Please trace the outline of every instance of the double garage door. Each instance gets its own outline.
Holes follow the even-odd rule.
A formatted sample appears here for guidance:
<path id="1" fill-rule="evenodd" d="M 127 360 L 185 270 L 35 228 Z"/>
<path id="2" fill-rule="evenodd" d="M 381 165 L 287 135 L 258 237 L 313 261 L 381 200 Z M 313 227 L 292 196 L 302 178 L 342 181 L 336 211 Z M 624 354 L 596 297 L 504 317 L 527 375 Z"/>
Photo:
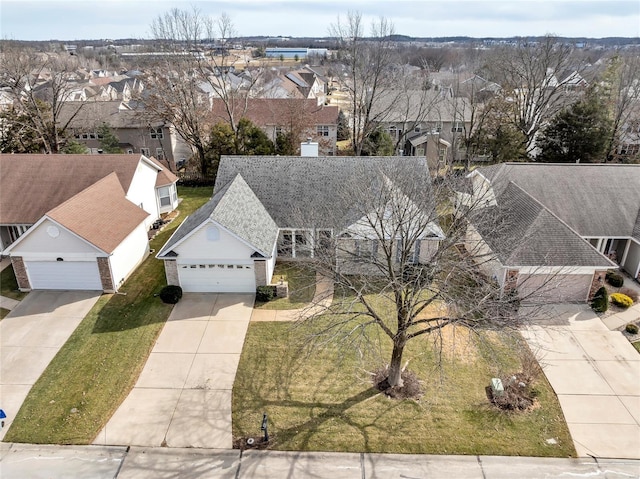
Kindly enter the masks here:
<path id="1" fill-rule="evenodd" d="M 253 262 L 239 262 L 237 263 L 224 263 L 178 264 L 178 271 L 181 288 L 186 292 L 230 292 L 255 293 L 256 286 Z"/>
<path id="2" fill-rule="evenodd" d="M 95 261 L 25 261 L 25 265 L 29 278 L 32 289 L 57 290 L 103 290 L 98 268 L 97 262 Z"/>
<path id="3" fill-rule="evenodd" d="M 548 275 L 538 274 L 536 275 L 520 275 L 518 281 L 518 290 L 520 295 L 525 301 L 554 303 L 557 302 L 586 302 L 593 278 L 592 275 Z"/>

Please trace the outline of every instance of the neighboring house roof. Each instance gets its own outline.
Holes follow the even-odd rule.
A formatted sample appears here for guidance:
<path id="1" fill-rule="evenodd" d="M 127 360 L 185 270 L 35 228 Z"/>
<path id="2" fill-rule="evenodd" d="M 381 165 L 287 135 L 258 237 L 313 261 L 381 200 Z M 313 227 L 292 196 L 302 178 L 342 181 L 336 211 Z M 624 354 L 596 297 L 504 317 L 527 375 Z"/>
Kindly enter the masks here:
<path id="1" fill-rule="evenodd" d="M 120 101 L 88 101 L 83 104 L 77 113 L 78 107 L 77 103 L 65 103 L 61 106 L 59 118 L 59 124 L 65 124 L 70 121 L 70 128 L 85 131 L 95 128 L 105 122 L 111 129 L 132 128 L 142 128 L 146 129 L 150 126 L 159 126 L 164 125 L 164 122 L 157 120 L 150 120 L 142 114 L 140 110 L 132 109 Z"/>
<path id="2" fill-rule="evenodd" d="M 371 116 L 375 121 L 401 123 L 419 121 L 432 122 L 470 121 L 472 109 L 467 98 L 463 97 L 451 97 L 443 95 L 441 91 L 431 90 L 407 90 L 388 92 L 376 101 L 372 107 Z"/>
<path id="3" fill-rule="evenodd" d="M 608 268 L 616 266 L 596 250 L 567 225 L 515 183 L 511 182 L 498 195 L 498 205 L 482 209 L 473 220 L 474 225 L 485 241 L 496 254 L 503 265 L 510 266 L 563 266 L 567 267 L 590 266 Z"/>
<path id="4" fill-rule="evenodd" d="M 11 155 L 1 154 L 0 159 L 0 224 L 33 224 L 52 208 L 62 203 L 111 173 L 115 172 L 123 190 L 127 192 L 140 161 L 145 161 L 157 168 L 159 172 L 164 171 L 158 162 L 150 161 L 140 155 L 108 155 L 53 155 L 39 154 Z"/>
<path id="5" fill-rule="evenodd" d="M 430 179 L 426 159 L 422 157 L 299 157 L 277 156 L 222 156 L 214 190 L 216 193 L 233 179 L 240 174 L 278 226 L 282 228 L 309 227 L 343 229 L 359 220 L 362 216 L 362 212 L 346 201 L 342 193 L 350 190 L 353 186 L 353 181 L 369 181 L 373 183 L 379 178 L 378 173 L 386 168 L 406 168 L 413 178 L 425 185 L 426 189 L 430 188 Z M 363 180 L 353 180 L 359 177 Z"/>
<path id="6" fill-rule="evenodd" d="M 195 230 L 211 219 L 251 245 L 264 257 L 270 257 L 278 236 L 278 227 L 262 204 L 239 173 L 232 180 L 219 189 L 209 201 L 186 219 L 180 226 L 158 254 L 157 257 L 172 257 L 176 255 L 171 253 L 173 248 L 179 244 Z"/>
<path id="7" fill-rule="evenodd" d="M 112 253 L 120 243 L 140 225 L 149 214 L 139 207 L 126 199 L 124 191 L 116 173 L 111 173 L 53 209 L 45 215 L 97 247 L 107 253 Z"/>
<path id="8" fill-rule="evenodd" d="M 335 106 L 317 105 L 316 100 L 280 98 L 262 99 L 248 99 L 245 109 L 239 102 L 235 109 L 236 113 L 236 120 L 245 117 L 259 127 L 271 125 L 276 126 L 286 126 L 293 120 L 300 121 L 300 116 L 304 117 L 303 122 L 312 125 L 337 125 L 339 109 Z M 221 99 L 214 99 L 212 103 L 212 111 L 214 120 L 229 122 L 224 103 Z"/>
<path id="9" fill-rule="evenodd" d="M 487 178 L 498 193 L 512 182 L 516 184 L 565 222 L 582 237 L 603 237 L 607 236 L 624 237 L 632 236 L 640 242 L 640 229 L 638 222 L 640 211 L 640 165 L 512 163 L 505 163 L 477 169 L 478 173 Z"/>

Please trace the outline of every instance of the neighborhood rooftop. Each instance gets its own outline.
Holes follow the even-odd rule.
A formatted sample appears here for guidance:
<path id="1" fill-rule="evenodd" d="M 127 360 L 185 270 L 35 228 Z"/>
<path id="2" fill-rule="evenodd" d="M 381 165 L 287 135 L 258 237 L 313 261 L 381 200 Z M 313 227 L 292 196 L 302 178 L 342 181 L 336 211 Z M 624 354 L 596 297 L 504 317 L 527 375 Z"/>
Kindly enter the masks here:
<path id="1" fill-rule="evenodd" d="M 515 183 L 564 221 L 581 236 L 632 236 L 640 241 L 640 165 L 608 164 L 558 164 L 536 163 L 504 163 L 487 167 L 480 168 L 476 171 L 491 181 L 494 188 L 498 190 L 506 188 L 510 181 Z"/>

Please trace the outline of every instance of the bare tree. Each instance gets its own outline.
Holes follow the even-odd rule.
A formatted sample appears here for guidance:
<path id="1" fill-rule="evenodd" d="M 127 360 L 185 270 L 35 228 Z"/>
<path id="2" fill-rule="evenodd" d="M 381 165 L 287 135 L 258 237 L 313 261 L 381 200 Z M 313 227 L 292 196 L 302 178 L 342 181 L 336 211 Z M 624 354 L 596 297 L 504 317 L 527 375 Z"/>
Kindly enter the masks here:
<path id="1" fill-rule="evenodd" d="M 577 60 L 573 55 L 572 47 L 559 43 L 554 37 L 548 36 L 539 42 L 518 41 L 517 45 L 497 48 L 488 59 L 487 71 L 490 79 L 501 85 L 505 96 L 515 106 L 511 110 L 510 122 L 526 136 L 526 152 L 531 155 L 535 148 L 535 139 L 539 130 L 564 107 L 573 102 L 570 93 L 577 75 L 583 70 L 583 66 L 574 64 Z"/>
<path id="2" fill-rule="evenodd" d="M 61 122 L 61 113 L 65 104 L 76 87 L 74 75 L 78 67 L 77 59 L 71 56 L 63 56 L 59 54 L 37 54 L 33 51 L 13 45 L 9 42 L 2 42 L 0 73 L 2 81 L 13 101 L 13 107 L 20 122 L 19 129 L 27 135 L 35 136 L 46 153 L 59 153 L 67 141 L 67 130 L 71 122 L 83 106 L 84 102 L 73 102 L 74 107 L 69 118 L 65 114 L 65 121 Z"/>
<path id="3" fill-rule="evenodd" d="M 349 95 L 349 110 L 352 133 L 351 140 L 354 154 L 360 156 L 365 139 L 375 130 L 377 126 L 372 117 L 373 105 L 382 97 L 388 94 L 394 87 L 390 71 L 394 57 L 394 52 L 391 37 L 394 33 L 394 26 L 389 20 L 383 17 L 371 24 L 370 37 L 366 37 L 362 20 L 362 14 L 358 12 L 349 12 L 345 21 L 338 18 L 337 22 L 329 27 L 330 35 L 336 37 L 343 60 L 347 66 L 347 76 L 338 78 Z"/>
<path id="4" fill-rule="evenodd" d="M 603 96 L 608 105 L 612 122 L 611 127 L 611 133 L 608 143 L 605 158 L 614 158 L 625 140 L 625 128 L 631 130 L 633 121 L 639 123 L 640 119 L 633 116 L 638 114 L 638 105 L 640 101 L 640 59 L 636 56 L 627 55 L 627 56 L 614 55 L 609 61 L 608 67 L 601 82 L 601 88 Z M 632 138 L 632 141 L 637 141 L 637 138 Z"/>
<path id="5" fill-rule="evenodd" d="M 468 251 L 463 248 L 468 222 L 478 210 L 468 202 L 465 208 L 452 209 L 451 202 L 455 178 L 448 178 L 431 188 L 424 159 L 407 158 L 400 162 L 382 162 L 353 173 L 349 179 L 349 188 L 341 192 L 339 201 L 344 203 L 348 218 L 335 219 L 333 241 L 326 238 L 316 246 L 313 266 L 319 273 L 334 280 L 336 291 L 332 304 L 313 305 L 312 315 L 305 323 L 317 321 L 317 337 L 329 341 L 341 338 L 353 346 L 369 347 L 369 339 L 383 334 L 392 342 L 393 347 L 386 376 L 389 387 L 402 387 L 403 356 L 406 345 L 415 338 L 437 332 L 448 325 L 462 324 L 474 328 L 485 326 L 514 327 L 516 323 L 513 295 L 501 294 L 501 288 L 497 281 L 481 273 L 479 266 L 497 260 L 494 253 L 483 250 L 479 244 L 472 245 Z M 488 223 L 494 217 L 485 210 L 483 220 Z M 477 200 L 477 205 L 486 205 L 483 198 Z M 504 218 L 496 216 L 495 220 L 504 222 Z"/>
<path id="6" fill-rule="evenodd" d="M 163 61 L 157 66 L 149 70 L 146 76 L 147 92 L 142 100 L 148 113 L 173 124 L 177 132 L 194 150 L 198 158 L 202 173 L 207 174 L 206 139 L 212 124 L 210 110 L 213 97 L 222 100 L 229 124 L 236 134 L 238 122 L 246 110 L 246 103 L 252 89 L 259 77 L 258 73 L 245 70 L 241 76 L 234 73 L 237 58 L 230 54 L 229 39 L 235 34 L 231 18 L 223 12 L 217 19 L 206 16 L 194 7 L 190 10 L 174 9 L 156 18 L 151 25 L 151 32 L 164 52 Z"/>

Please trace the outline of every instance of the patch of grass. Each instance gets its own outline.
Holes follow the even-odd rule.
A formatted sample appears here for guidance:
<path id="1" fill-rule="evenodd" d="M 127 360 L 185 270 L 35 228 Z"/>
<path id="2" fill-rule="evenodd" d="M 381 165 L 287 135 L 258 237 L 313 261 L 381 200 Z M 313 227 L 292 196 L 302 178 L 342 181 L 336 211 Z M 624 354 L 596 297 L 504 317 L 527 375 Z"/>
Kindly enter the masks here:
<path id="1" fill-rule="evenodd" d="M 32 388 L 4 440 L 10 442 L 65 444 L 90 444 L 132 389 L 161 330 L 172 309 L 172 305 L 164 304 L 155 294 L 166 284 L 163 263 L 150 255 L 119 290 L 127 295 L 103 295 L 67 341 Z M 150 247 L 159 250 L 183 219 L 211 196 L 211 188 L 180 188 L 178 192 L 183 199 L 180 205 L 180 217 L 154 238 Z"/>
<path id="2" fill-rule="evenodd" d="M 477 336 L 462 327 L 444 330 L 441 335 L 419 337 L 408 343 L 404 360 L 410 360 L 408 367 L 422 382 L 424 394 L 420 400 L 392 400 L 379 393 L 372 385 L 372 373 L 390 358 L 390 342 L 375 332 L 369 335 L 371 343 L 359 350 L 347 346 L 340 347 L 334 342 L 315 348 L 309 356 L 300 345 L 310 332 L 304 325 L 293 326 L 286 323 L 252 323 L 247 334 L 233 391 L 233 432 L 235 438 L 259 435 L 262 412 L 268 413 L 272 449 L 281 450 L 444 454 L 476 454 L 575 457 L 574 447 L 555 394 L 543 375 L 534 384 L 539 400 L 538 407 L 523 413 L 502 412 L 488 402 L 485 390 L 491 379 L 517 372 L 521 366 L 516 350 L 522 340 L 517 334 L 486 331 Z M 437 340 L 443 343 L 442 356 L 435 346 Z M 550 437 L 557 441 L 556 446 L 545 443 Z"/>
<path id="3" fill-rule="evenodd" d="M 4 319 L 10 312 L 10 310 L 4 308 L 0 308 L 0 319 Z"/>
<path id="4" fill-rule="evenodd" d="M 632 342 L 633 347 L 640 353 L 640 341 L 638 341 L 633 343 Z"/>
<path id="5" fill-rule="evenodd" d="M 316 274 L 310 268 L 300 266 L 290 262 L 280 262 L 276 264 L 272 280 L 275 285 L 281 279 L 288 282 L 289 290 L 289 298 L 278 298 L 266 303 L 256 303 L 255 308 L 259 309 L 280 310 L 286 310 L 303 308 L 311 302 L 315 293 Z"/>
<path id="6" fill-rule="evenodd" d="M 21 292 L 19 291 L 17 282 L 12 265 L 10 265 L 0 272 L 0 295 L 6 297 L 17 300 L 21 300 L 29 293 Z"/>

